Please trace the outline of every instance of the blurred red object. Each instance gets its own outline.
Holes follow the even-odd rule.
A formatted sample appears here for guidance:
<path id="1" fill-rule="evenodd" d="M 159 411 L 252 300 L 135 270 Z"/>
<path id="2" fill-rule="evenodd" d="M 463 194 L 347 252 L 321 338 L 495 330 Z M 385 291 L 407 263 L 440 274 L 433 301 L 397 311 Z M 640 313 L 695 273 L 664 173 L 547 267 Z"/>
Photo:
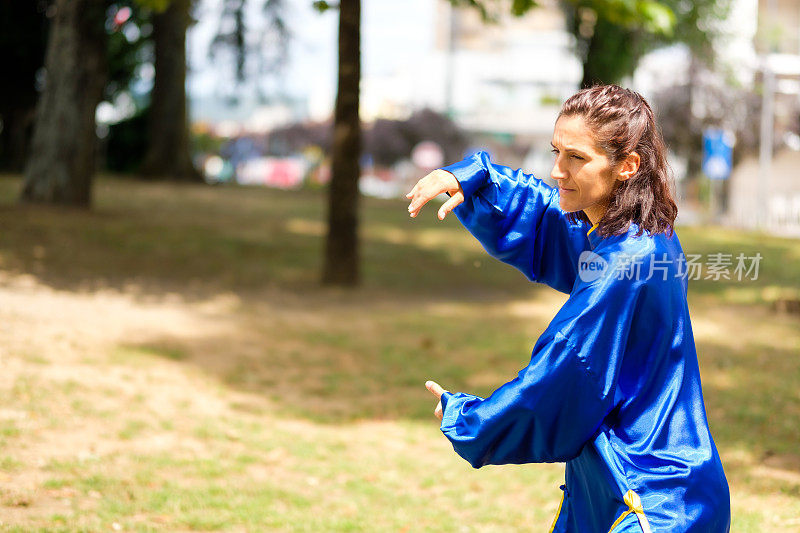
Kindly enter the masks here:
<path id="1" fill-rule="evenodd" d="M 132 14 L 132 11 L 130 7 L 123 7 L 118 10 L 114 16 L 113 22 L 115 29 L 117 29 L 127 22 L 130 18 Z"/>

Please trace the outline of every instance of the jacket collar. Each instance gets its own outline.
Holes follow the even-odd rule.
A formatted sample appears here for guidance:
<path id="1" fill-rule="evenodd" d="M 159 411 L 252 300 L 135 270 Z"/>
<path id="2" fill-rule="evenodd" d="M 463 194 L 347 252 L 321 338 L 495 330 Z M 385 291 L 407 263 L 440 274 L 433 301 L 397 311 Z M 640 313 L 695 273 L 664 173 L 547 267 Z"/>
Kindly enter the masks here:
<path id="1" fill-rule="evenodd" d="M 596 230 L 599 224 L 595 224 L 587 231 L 587 236 L 593 250 L 598 245 L 602 239 L 602 238 Z"/>
<path id="2" fill-rule="evenodd" d="M 602 237 L 597 230 L 597 225 L 592 226 L 587 232 L 587 238 L 592 249 L 597 248 L 603 241 L 616 242 L 620 242 L 638 233 L 640 227 L 634 222 L 630 222 L 626 231 L 618 235 L 612 235 L 608 237 Z M 649 236 L 650 234 L 645 231 L 642 236 Z"/>

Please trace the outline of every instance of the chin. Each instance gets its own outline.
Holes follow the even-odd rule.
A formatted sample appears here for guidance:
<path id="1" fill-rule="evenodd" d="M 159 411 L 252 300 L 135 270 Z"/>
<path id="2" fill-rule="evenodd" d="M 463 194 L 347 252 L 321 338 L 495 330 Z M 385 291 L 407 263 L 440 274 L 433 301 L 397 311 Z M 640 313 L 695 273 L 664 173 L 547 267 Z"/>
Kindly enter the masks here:
<path id="1" fill-rule="evenodd" d="M 581 210 L 582 208 L 574 203 L 564 199 L 565 198 L 561 197 L 559 203 L 560 208 L 565 212 L 576 212 Z"/>

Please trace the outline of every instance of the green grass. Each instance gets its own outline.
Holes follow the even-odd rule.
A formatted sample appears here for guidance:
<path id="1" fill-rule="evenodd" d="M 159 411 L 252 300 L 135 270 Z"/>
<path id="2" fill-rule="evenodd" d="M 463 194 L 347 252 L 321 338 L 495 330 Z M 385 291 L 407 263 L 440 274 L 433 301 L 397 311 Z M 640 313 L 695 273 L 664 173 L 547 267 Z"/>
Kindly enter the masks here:
<path id="1" fill-rule="evenodd" d="M 453 217 L 438 223 L 432 210 L 411 221 L 402 201 L 364 199 L 361 220 L 363 284 L 353 291 L 321 287 L 318 282 L 324 233 L 324 196 L 314 191 L 286 192 L 250 188 L 190 186 L 100 179 L 93 211 L 16 205 L 18 178 L 0 179 L 0 291 L 55 306 L 62 328 L 27 337 L 45 326 L 15 309 L 0 309 L 16 325 L 0 331 L 0 346 L 8 346 L 13 372 L 0 381 L 0 413 L 23 412 L 25 416 L 0 418 L 0 467 L 7 490 L 0 502 L 0 521 L 10 531 L 107 531 L 116 523 L 125 531 L 188 530 L 317 531 L 546 531 L 559 501 L 563 467 L 554 464 L 474 470 L 454 455 L 432 417 L 434 402 L 422 383 L 434 378 L 447 388 L 486 395 L 526 365 L 532 345 L 566 297 L 526 281 L 519 273 L 490 259 Z M 685 253 L 763 254 L 757 281 L 690 281 L 690 303 L 709 419 L 733 491 L 734 531 L 790 530 L 800 527 L 800 393 L 800 317 L 774 311 L 775 300 L 800 296 L 800 246 L 799 242 L 721 228 L 678 228 Z M 93 317 L 115 316 L 107 333 L 73 316 L 75 308 Z"/>

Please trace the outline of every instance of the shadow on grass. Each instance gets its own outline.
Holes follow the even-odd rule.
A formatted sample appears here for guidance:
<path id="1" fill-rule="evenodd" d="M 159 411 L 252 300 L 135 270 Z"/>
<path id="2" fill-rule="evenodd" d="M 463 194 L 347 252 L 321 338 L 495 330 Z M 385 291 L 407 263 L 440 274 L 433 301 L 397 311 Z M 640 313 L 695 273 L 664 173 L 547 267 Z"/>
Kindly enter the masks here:
<path id="1" fill-rule="evenodd" d="M 13 205 L 18 180 L 0 180 L 0 272 L 26 274 L 57 290 L 84 292 L 108 289 L 154 301 L 175 295 L 187 303 L 202 302 L 221 294 L 234 294 L 237 300 L 228 331 L 222 335 L 199 335 L 188 339 L 156 336 L 125 347 L 146 356 L 158 356 L 199 367 L 228 385 L 266 398 L 283 413 L 336 424 L 359 419 L 430 419 L 434 403 L 422 383 L 434 378 L 447 388 L 484 395 L 511 378 L 527 363 L 532 345 L 559 307 L 552 290 L 528 284 L 521 274 L 488 258 L 453 217 L 440 224 L 433 209 L 412 222 L 401 202 L 365 199 L 362 219 L 364 285 L 355 291 L 323 289 L 318 286 L 324 230 L 324 198 L 320 192 L 286 192 L 229 187 L 182 186 L 106 180 L 98 182 L 97 207 L 91 212 Z M 706 376 L 705 388 L 712 429 L 721 448 L 745 447 L 757 455 L 797 470 L 798 398 L 794 386 L 799 378 L 797 352 L 761 343 L 735 347 L 704 341 L 697 345 Z M 759 282 L 698 281 L 690 283 L 690 292 L 723 303 L 765 303 L 765 289 L 796 290 L 799 282 L 800 246 L 798 242 L 724 230 L 679 228 L 685 253 L 763 254 Z M 531 305 L 527 311 L 514 310 L 521 301 Z"/>
<path id="2" fill-rule="evenodd" d="M 363 420 L 432 420 L 433 400 L 422 384 L 428 379 L 435 379 L 446 388 L 485 396 L 513 377 L 527 364 L 533 343 L 549 321 L 548 309 L 556 309 L 544 291 L 534 291 L 520 299 L 542 307 L 542 311 L 524 316 L 514 312 L 514 300 L 464 301 L 446 304 L 420 301 L 412 310 L 405 303 L 320 300 L 282 301 L 279 306 L 284 316 L 291 317 L 284 322 L 265 319 L 277 308 L 262 302 L 245 310 L 233 343 L 230 335 L 180 339 L 162 337 L 145 340 L 135 348 L 144 353 L 195 365 L 232 388 L 266 400 L 237 406 L 244 411 L 266 410 L 290 418 L 298 417 L 324 424 L 340 424 Z M 749 477 L 755 464 L 785 471 L 800 472 L 800 457 L 795 444 L 800 441 L 800 400 L 794 388 L 800 379 L 800 361 L 795 350 L 774 347 L 767 343 L 747 342 L 737 347 L 711 341 L 696 342 L 704 378 L 704 394 L 712 432 L 725 460 L 726 470 L 732 478 Z M 764 477 L 759 482 L 762 487 L 787 487 L 787 479 Z M 738 450 L 747 450 L 747 459 L 728 454 Z"/>
<path id="3" fill-rule="evenodd" d="M 429 417 L 431 400 L 421 384 L 432 377 L 453 388 L 469 386 L 469 376 L 482 373 L 485 383 L 499 384 L 525 365 L 532 341 L 518 333 L 525 318 L 510 318 L 503 308 L 511 301 L 543 294 L 516 271 L 489 258 L 453 216 L 439 223 L 432 208 L 417 219 L 409 219 L 404 202 L 364 199 L 362 227 L 363 285 L 355 290 L 323 288 L 318 285 L 324 232 L 322 193 L 99 180 L 95 210 L 85 211 L 13 204 L 15 180 L 0 180 L 0 255 L 0 272 L 14 277 L 25 274 L 56 290 L 78 292 L 115 291 L 150 303 L 177 299 L 191 306 L 230 295 L 237 304 L 218 317 L 232 324 L 224 335 L 186 339 L 152 338 L 124 348 L 181 360 L 197 365 L 230 385 L 259 393 L 285 404 L 288 412 L 331 422 L 361 418 Z M 497 379 L 458 363 L 464 358 L 496 365 Z M 546 320 L 535 323 L 540 332 Z"/>
<path id="4" fill-rule="evenodd" d="M 230 330 L 223 334 L 186 338 L 154 337 L 129 347 L 143 353 L 194 364 L 233 388 L 250 392 L 265 399 L 285 416 L 307 418 L 317 422 L 334 424 L 362 419 L 431 419 L 432 397 L 424 388 L 424 381 L 433 378 L 446 387 L 486 394 L 512 377 L 527 364 L 533 343 L 549 320 L 536 316 L 511 316 L 508 311 L 512 297 L 482 297 L 444 301 L 424 297 L 396 300 L 372 298 L 373 294 L 320 293 L 302 297 L 282 293 L 267 301 L 243 303 Z M 540 289 L 533 289 L 524 296 L 529 303 L 546 296 Z M 552 304 L 545 302 L 541 305 L 548 309 Z"/>
<path id="5" fill-rule="evenodd" d="M 319 290 L 325 227 L 323 220 L 323 195 L 319 192 L 286 192 L 258 189 L 157 184 L 122 181 L 100 181 L 96 209 L 88 211 L 13 204 L 13 180 L 0 180 L 0 268 L 10 274 L 29 274 L 46 285 L 61 290 L 86 292 L 107 289 L 152 298 L 175 292 L 188 301 L 201 300 L 222 292 L 233 292 L 246 299 L 264 289 L 280 288 L 307 293 Z M 443 297 L 472 292 L 513 291 L 521 275 L 488 263 L 480 247 L 469 240 L 456 220 L 437 223 L 432 213 L 431 220 L 410 221 L 401 201 L 365 200 L 362 221 L 363 290 L 393 291 L 398 298 L 410 292 Z"/>

